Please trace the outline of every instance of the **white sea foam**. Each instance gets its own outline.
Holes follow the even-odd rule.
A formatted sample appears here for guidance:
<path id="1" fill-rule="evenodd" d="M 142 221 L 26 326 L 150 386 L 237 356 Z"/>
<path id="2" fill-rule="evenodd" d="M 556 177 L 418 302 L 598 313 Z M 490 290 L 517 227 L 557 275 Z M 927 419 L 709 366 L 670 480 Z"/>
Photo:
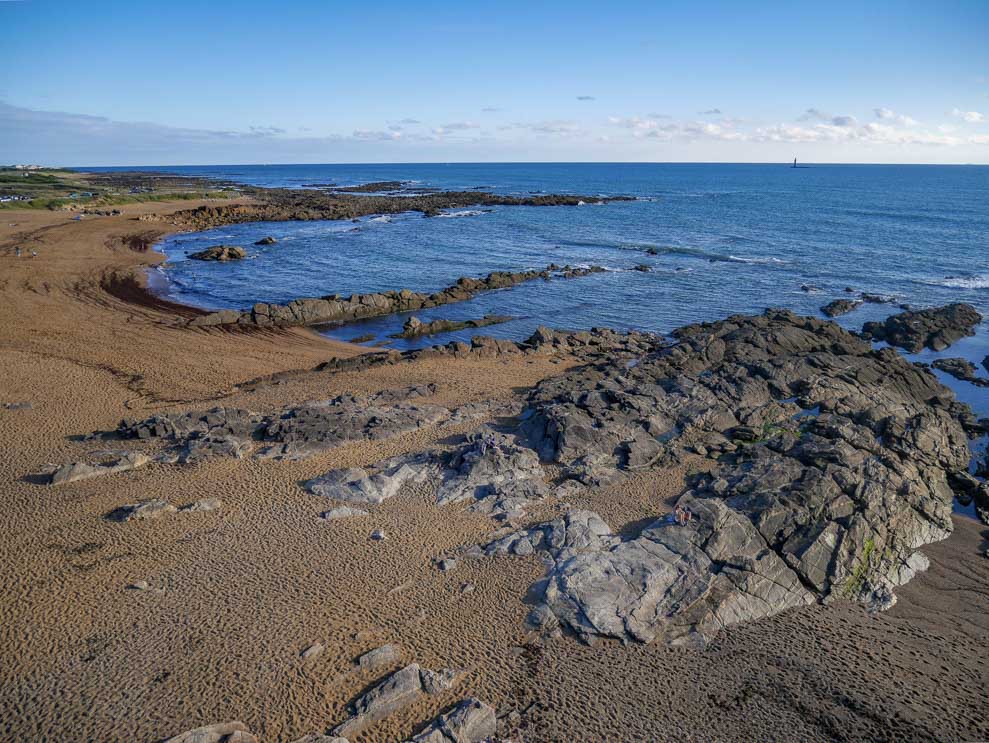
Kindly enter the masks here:
<path id="1" fill-rule="evenodd" d="M 950 276 L 939 279 L 934 279 L 924 280 L 921 282 L 926 284 L 951 288 L 972 289 L 989 289 L 989 274 L 981 274 L 970 276 Z"/>
<path id="2" fill-rule="evenodd" d="M 376 217 L 370 219 L 369 222 L 386 223 L 390 223 L 393 221 L 391 217 L 387 215 Z"/>
<path id="3" fill-rule="evenodd" d="M 440 214 L 435 218 L 448 218 L 469 217 L 478 216 L 484 214 L 485 212 L 481 210 L 461 210 L 463 211 L 449 212 Z"/>
<path id="4" fill-rule="evenodd" d="M 753 257 L 749 258 L 745 257 L 741 257 L 729 254 L 727 260 L 733 262 L 753 264 L 783 264 L 787 261 L 774 257 Z"/>

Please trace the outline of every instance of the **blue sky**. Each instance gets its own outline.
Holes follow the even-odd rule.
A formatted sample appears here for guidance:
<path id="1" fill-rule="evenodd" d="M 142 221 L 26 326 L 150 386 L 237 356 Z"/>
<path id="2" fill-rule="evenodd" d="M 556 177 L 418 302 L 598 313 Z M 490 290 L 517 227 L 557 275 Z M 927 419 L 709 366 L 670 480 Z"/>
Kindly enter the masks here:
<path id="1" fill-rule="evenodd" d="M 961 2 L 597 2 L 250 2 L 47 2 L 43 0 L 0 0 L 0 162 L 39 161 L 64 165 L 301 162 L 540 161 L 553 160 L 742 161 L 912 162 L 989 163 L 989 1 Z"/>

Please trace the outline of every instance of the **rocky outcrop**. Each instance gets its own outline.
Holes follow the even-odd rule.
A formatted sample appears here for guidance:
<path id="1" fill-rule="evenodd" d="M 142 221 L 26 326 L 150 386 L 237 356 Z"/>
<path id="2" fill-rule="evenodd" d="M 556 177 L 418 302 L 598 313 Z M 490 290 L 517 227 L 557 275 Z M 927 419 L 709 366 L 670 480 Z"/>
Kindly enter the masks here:
<path id="1" fill-rule="evenodd" d="M 937 369 L 943 371 L 957 379 L 968 382 L 974 385 L 982 387 L 989 387 L 989 378 L 978 377 L 977 368 L 974 364 L 963 358 L 946 358 L 934 360 L 931 365 Z"/>
<path id="2" fill-rule="evenodd" d="M 253 243 L 258 246 L 265 246 L 270 245 L 278 243 L 275 237 L 270 236 L 266 236 Z"/>
<path id="3" fill-rule="evenodd" d="M 444 671 L 436 672 L 420 668 L 419 664 L 413 663 L 389 675 L 382 681 L 357 698 L 351 705 L 351 717 L 333 730 L 333 734 L 350 737 L 362 731 L 369 725 L 379 721 L 415 701 L 423 694 L 437 694 L 452 687 L 455 677 L 453 671 Z"/>
<path id="4" fill-rule="evenodd" d="M 262 415 L 241 409 L 220 407 L 209 410 L 169 415 L 160 414 L 141 421 L 123 420 L 116 431 L 123 438 L 153 439 L 160 438 L 170 442 L 180 463 L 193 463 L 212 457 L 242 458 L 252 452 L 256 457 L 274 459 L 301 459 L 347 442 L 388 438 L 420 427 L 439 423 L 449 418 L 451 412 L 443 406 L 414 403 L 414 399 L 435 393 L 435 385 L 422 385 L 398 390 L 388 390 L 369 396 L 341 395 L 330 400 L 310 402 L 267 415 Z"/>
<path id="5" fill-rule="evenodd" d="M 355 294 L 345 298 L 338 295 L 293 300 L 285 305 L 257 303 L 248 311 L 224 310 L 194 317 L 189 321 L 191 325 L 203 327 L 230 325 L 253 327 L 279 327 L 336 324 L 402 312 L 409 312 L 468 300 L 482 292 L 506 288 L 537 279 L 574 278 L 605 270 L 599 267 L 581 268 L 564 267 L 516 272 L 494 272 L 481 279 L 462 277 L 453 285 L 433 294 L 418 293 L 407 289 L 367 294 Z"/>
<path id="6" fill-rule="evenodd" d="M 478 743 L 493 739 L 497 731 L 497 717 L 494 708 L 474 698 L 467 698 L 458 703 L 449 711 L 439 716 L 420 733 L 412 738 L 410 743 Z"/>
<path id="7" fill-rule="evenodd" d="M 504 323 L 513 320 L 512 316 L 492 315 L 487 315 L 478 320 L 456 321 L 439 319 L 428 322 L 423 322 L 414 316 L 409 318 L 403 326 L 402 332 L 389 336 L 393 338 L 416 338 L 425 335 L 432 335 L 457 331 L 470 328 L 474 329 L 491 325 Z"/>
<path id="8" fill-rule="evenodd" d="M 693 516 L 684 523 L 660 519 L 634 539 L 615 544 L 598 523 L 590 548 L 575 554 L 556 550 L 545 535 L 560 532 L 558 523 L 536 528 L 492 548 L 514 554 L 544 550 L 555 558 L 543 599 L 555 619 L 587 641 L 605 635 L 626 640 L 703 641 L 723 627 L 810 602 L 852 598 L 881 610 L 896 600 L 891 591 L 927 565 L 917 548 L 950 534 L 952 496 L 949 475 L 965 470 L 970 457 L 963 423 L 972 417 L 930 373 L 909 363 L 891 349 L 877 350 L 833 324 L 777 310 L 764 314 L 681 328 L 671 348 L 658 343 L 633 365 L 619 359 L 589 365 L 541 383 L 532 396 L 526 429 L 542 456 L 582 482 L 597 484 L 699 451 L 717 460 L 711 473 L 695 479 L 676 504 Z"/>
<path id="9" fill-rule="evenodd" d="M 854 310 L 862 304 L 863 300 L 836 299 L 820 308 L 821 312 L 828 317 L 831 318 L 846 314 Z"/>
<path id="10" fill-rule="evenodd" d="M 224 262 L 244 259 L 247 255 L 243 247 L 222 245 L 213 247 L 187 255 L 189 259 L 204 261 L 215 261 Z"/>
<path id="11" fill-rule="evenodd" d="M 545 498 L 550 493 L 538 458 L 533 450 L 519 445 L 513 438 L 485 427 L 467 437 L 467 443 L 453 454 L 446 463 L 436 495 L 437 503 L 442 504 L 470 501 L 472 510 L 504 517 L 522 516 L 522 510 L 528 503 Z"/>
<path id="12" fill-rule="evenodd" d="M 974 328 L 982 321 L 982 317 L 971 304 L 955 303 L 946 306 L 916 311 L 906 311 L 892 316 L 881 322 L 868 322 L 863 327 L 863 337 L 877 341 L 884 341 L 891 345 L 903 348 L 912 353 L 918 353 L 926 347 L 935 351 L 942 351 L 960 339 L 974 334 Z"/>

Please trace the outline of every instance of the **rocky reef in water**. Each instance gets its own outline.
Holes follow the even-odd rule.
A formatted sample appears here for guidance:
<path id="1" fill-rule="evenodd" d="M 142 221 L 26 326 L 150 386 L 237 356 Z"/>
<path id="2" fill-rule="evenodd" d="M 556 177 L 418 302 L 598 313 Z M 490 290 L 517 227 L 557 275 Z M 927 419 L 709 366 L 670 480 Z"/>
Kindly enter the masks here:
<path id="1" fill-rule="evenodd" d="M 293 300 L 285 305 L 257 303 L 248 311 L 223 310 L 195 317 L 188 324 L 201 327 L 225 325 L 236 325 L 244 327 L 279 327 L 335 324 L 391 314 L 425 309 L 467 300 L 482 292 L 506 288 L 537 279 L 575 278 L 605 271 L 603 267 L 593 266 L 584 268 L 560 267 L 553 264 L 544 269 L 516 272 L 498 271 L 480 279 L 461 277 L 453 285 L 433 294 L 421 293 L 405 290 L 352 295 L 346 298 L 335 295 L 318 298 L 304 298 Z"/>
<path id="2" fill-rule="evenodd" d="M 575 206 L 633 200 L 625 196 L 610 197 L 550 194 L 526 196 L 512 196 L 476 191 L 449 191 L 433 193 L 412 193 L 400 196 L 375 195 L 294 189 L 271 189 L 244 187 L 243 192 L 253 197 L 250 203 L 208 205 L 164 215 L 154 214 L 140 216 L 141 221 L 169 223 L 190 230 L 205 230 L 229 224 L 268 221 L 293 221 L 353 219 L 376 214 L 395 214 L 405 212 L 419 212 L 426 216 L 436 216 L 448 209 L 471 207 L 506 206 Z"/>

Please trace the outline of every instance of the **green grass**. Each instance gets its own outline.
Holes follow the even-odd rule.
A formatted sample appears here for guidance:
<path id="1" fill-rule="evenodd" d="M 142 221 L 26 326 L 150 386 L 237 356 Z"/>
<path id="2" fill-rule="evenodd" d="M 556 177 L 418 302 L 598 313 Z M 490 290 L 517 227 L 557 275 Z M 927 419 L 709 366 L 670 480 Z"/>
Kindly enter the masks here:
<path id="1" fill-rule="evenodd" d="M 229 198 L 239 195 L 236 191 L 198 190 L 194 189 L 178 191 L 170 190 L 130 193 L 122 193 L 116 189 L 89 183 L 84 175 L 65 170 L 22 171 L 7 167 L 0 167 L 0 195 L 27 197 L 27 199 L 0 203 L 0 209 L 44 209 L 55 210 L 74 205 L 89 207 L 107 207 L 137 203 L 208 198 L 212 199 Z M 72 198 L 72 194 L 88 193 L 93 195 Z"/>

